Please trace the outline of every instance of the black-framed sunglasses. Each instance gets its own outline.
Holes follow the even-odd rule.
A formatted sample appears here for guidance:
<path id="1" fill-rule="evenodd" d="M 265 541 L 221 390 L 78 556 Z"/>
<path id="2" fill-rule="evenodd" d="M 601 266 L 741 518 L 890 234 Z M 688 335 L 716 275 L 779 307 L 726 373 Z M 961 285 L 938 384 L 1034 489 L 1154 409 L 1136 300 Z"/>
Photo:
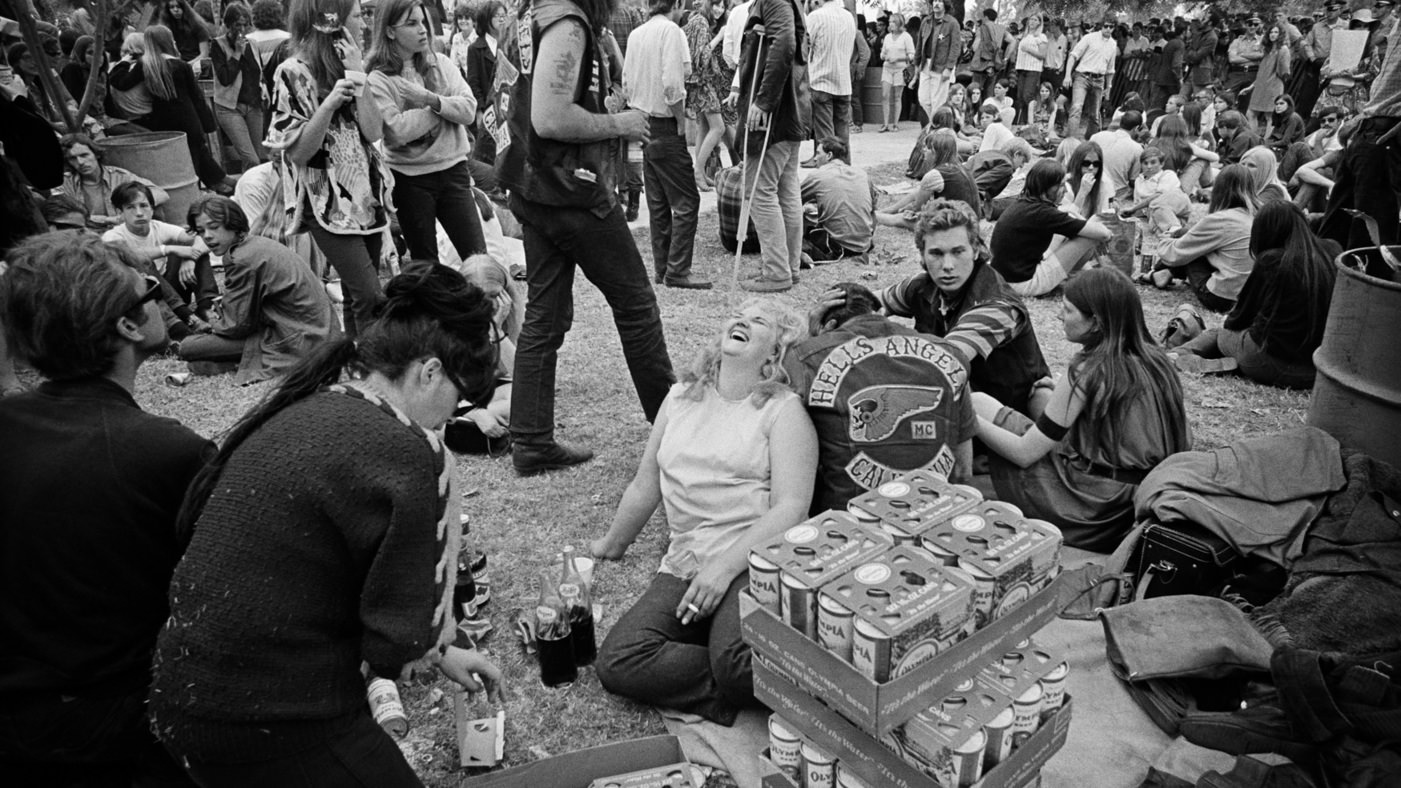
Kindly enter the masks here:
<path id="1" fill-rule="evenodd" d="M 162 282 L 158 277 L 147 274 L 142 274 L 141 278 L 146 285 L 146 289 L 143 294 L 139 297 L 136 303 L 124 311 L 130 312 L 158 299 L 162 296 Z"/>
<path id="2" fill-rule="evenodd" d="M 1098 168 L 1101 166 L 1101 162 L 1098 160 L 1086 160 L 1081 163 L 1081 168 L 1090 167 Z"/>

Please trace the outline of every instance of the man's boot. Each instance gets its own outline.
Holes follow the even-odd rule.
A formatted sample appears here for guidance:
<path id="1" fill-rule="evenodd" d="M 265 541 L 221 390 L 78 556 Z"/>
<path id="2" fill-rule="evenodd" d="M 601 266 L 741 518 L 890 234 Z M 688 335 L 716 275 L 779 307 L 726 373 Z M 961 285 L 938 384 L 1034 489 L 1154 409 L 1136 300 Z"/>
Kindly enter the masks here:
<path id="1" fill-rule="evenodd" d="M 639 215 L 639 210 L 640 192 L 636 190 L 631 190 L 627 192 L 626 221 L 630 223 L 637 220 Z"/>

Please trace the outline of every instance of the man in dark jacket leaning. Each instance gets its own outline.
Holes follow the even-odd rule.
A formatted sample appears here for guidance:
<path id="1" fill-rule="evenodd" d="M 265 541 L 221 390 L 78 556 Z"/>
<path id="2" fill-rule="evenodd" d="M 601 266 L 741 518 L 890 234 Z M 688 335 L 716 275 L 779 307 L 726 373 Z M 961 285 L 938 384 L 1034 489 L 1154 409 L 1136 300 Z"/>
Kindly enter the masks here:
<path id="1" fill-rule="evenodd" d="M 792 0 L 753 0 L 745 26 L 743 52 L 729 100 L 738 102 L 746 148 L 744 195 L 753 194 L 751 214 L 761 248 L 762 261 L 759 276 L 740 283 L 744 289 L 756 292 L 781 292 L 792 288 L 800 268 L 803 221 L 799 182 L 799 143 L 808 136 L 807 123 L 811 110 L 806 64 L 800 44 L 806 37 L 804 18 Z"/>

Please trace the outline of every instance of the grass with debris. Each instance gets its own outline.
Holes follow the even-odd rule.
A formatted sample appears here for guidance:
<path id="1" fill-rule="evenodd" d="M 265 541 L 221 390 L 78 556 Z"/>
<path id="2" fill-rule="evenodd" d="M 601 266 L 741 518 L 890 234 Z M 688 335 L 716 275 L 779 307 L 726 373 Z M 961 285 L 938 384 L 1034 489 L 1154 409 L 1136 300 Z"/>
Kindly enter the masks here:
<path id="1" fill-rule="evenodd" d="M 475 535 L 489 555 L 494 599 L 485 609 L 496 629 L 486 643 L 508 678 L 505 764 L 509 766 L 584 747 L 664 732 L 657 712 L 606 694 L 591 671 L 582 669 L 579 681 L 565 689 L 544 689 L 533 658 L 525 656 L 514 633 L 512 610 L 535 603 L 535 578 L 565 543 L 584 547 L 606 530 L 622 493 L 635 470 L 649 431 L 627 373 L 609 311 L 598 291 L 581 281 L 576 290 L 575 322 L 559 358 L 557 419 L 559 438 L 593 448 L 597 457 L 579 468 L 530 479 L 517 478 L 507 458 L 461 457 L 458 472 Z M 1304 422 L 1309 393 L 1269 389 L 1237 377 L 1183 375 L 1188 411 L 1198 448 L 1213 448 L 1238 438 L 1292 428 Z M 713 340 L 720 322 L 747 296 L 727 291 L 733 259 L 718 243 L 716 214 L 702 215 L 696 245 L 696 274 L 717 279 L 716 291 L 657 289 L 671 356 L 678 369 L 688 364 L 704 344 Z M 177 418 L 201 434 L 218 438 L 268 387 L 235 388 L 228 377 L 195 379 L 187 388 L 166 387 L 162 379 L 184 366 L 163 358 L 142 367 L 136 397 L 148 411 Z M 456 786 L 465 773 L 458 769 L 450 685 L 441 680 L 402 688 L 413 727 L 402 747 L 429 786 Z M 875 253 L 868 264 L 845 263 L 802 272 L 802 281 L 788 296 L 804 311 L 830 284 L 854 280 L 874 289 L 919 271 L 912 235 L 900 229 L 879 228 Z M 595 572 L 595 601 L 603 606 L 599 637 L 641 593 L 657 568 L 666 540 L 666 524 L 658 513 L 622 562 L 600 565 Z M 1054 296 L 1029 303 L 1035 327 L 1053 371 L 1062 372 L 1075 347 L 1065 340 L 1059 323 L 1060 299 Z M 1159 332 L 1188 293 L 1142 289 L 1149 328 Z M 891 164 L 868 170 L 877 184 L 899 181 L 904 166 Z M 644 229 L 636 235 L 645 258 L 651 254 Z M 743 263 L 752 268 L 758 258 L 750 256 Z M 445 691 L 433 704 L 435 687 Z"/>

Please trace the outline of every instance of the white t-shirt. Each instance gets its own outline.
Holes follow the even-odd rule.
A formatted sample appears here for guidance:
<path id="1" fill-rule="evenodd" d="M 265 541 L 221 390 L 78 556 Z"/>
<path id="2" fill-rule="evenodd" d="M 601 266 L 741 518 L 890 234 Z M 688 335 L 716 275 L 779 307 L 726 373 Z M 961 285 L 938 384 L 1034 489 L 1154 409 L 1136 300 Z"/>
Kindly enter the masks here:
<path id="1" fill-rule="evenodd" d="M 125 224 L 119 225 L 105 232 L 102 237 L 105 243 L 122 243 L 143 257 L 149 257 L 146 253 L 158 251 L 162 245 L 195 246 L 203 248 L 203 241 L 194 237 L 192 245 L 192 234 L 175 225 L 152 219 L 147 236 L 139 236 L 127 229 Z M 166 264 L 166 255 L 151 259 L 158 268 Z"/>
<path id="2" fill-rule="evenodd" d="M 1005 125 L 1000 122 L 996 122 L 989 125 L 983 133 L 982 141 L 978 153 L 985 152 L 991 150 L 1000 150 L 1003 144 L 1015 138 L 1015 134 Z"/>

